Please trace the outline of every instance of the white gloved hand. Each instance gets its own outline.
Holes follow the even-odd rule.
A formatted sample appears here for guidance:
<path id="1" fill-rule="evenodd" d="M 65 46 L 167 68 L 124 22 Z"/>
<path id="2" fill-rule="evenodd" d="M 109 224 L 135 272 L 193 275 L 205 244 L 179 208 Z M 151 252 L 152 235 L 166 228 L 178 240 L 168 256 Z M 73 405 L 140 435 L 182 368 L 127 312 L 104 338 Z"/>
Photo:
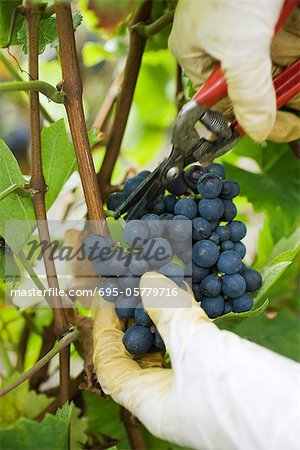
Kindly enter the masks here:
<path id="1" fill-rule="evenodd" d="M 262 141 L 268 136 L 275 122 L 276 114 L 276 98 L 272 80 L 272 64 L 270 54 L 270 49 L 275 26 L 280 14 L 283 4 L 283 0 L 262 1 L 258 0 L 179 0 L 175 13 L 173 26 L 169 41 L 169 47 L 197 89 L 204 82 L 220 61 L 228 86 L 228 94 L 233 106 L 235 115 L 242 128 L 255 140 Z"/>
<path id="2" fill-rule="evenodd" d="M 204 450 L 208 449 L 219 450 L 269 450 L 296 449 L 300 440 L 299 421 L 300 367 L 297 363 L 241 338 L 230 332 L 220 330 L 207 317 L 191 293 L 178 288 L 171 280 L 161 275 L 148 273 L 142 277 L 140 287 L 147 291 L 155 286 L 161 289 L 176 289 L 178 295 L 170 297 L 143 296 L 143 303 L 164 340 L 172 362 L 172 369 L 162 368 L 158 353 L 148 354 L 135 359 L 126 351 L 122 343 L 123 329 L 116 315 L 112 304 L 96 309 L 94 328 L 94 364 L 98 379 L 104 391 L 133 414 L 156 436 L 187 447 Z M 186 307 L 173 308 L 175 298 L 178 305 Z"/>

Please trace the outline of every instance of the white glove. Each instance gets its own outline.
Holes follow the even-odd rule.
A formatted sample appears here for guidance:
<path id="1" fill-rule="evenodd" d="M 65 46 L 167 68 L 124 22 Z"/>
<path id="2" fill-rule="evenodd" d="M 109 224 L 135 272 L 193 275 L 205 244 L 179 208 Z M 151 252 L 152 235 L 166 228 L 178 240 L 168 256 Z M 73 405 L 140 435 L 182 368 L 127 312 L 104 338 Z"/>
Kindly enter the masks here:
<path id="1" fill-rule="evenodd" d="M 125 349 L 122 343 L 123 330 L 112 305 L 96 310 L 94 328 L 94 363 L 98 379 L 104 391 L 138 418 L 154 435 L 186 447 L 204 450 L 208 449 L 219 450 L 268 450 L 297 449 L 300 441 L 300 367 L 297 363 L 241 338 L 230 332 L 220 330 L 207 317 L 191 293 L 178 288 L 171 280 L 161 275 L 148 273 L 142 277 L 141 288 L 152 289 L 155 281 L 155 287 L 177 290 L 177 296 L 161 298 L 149 295 L 143 297 L 143 305 L 151 304 L 151 308 L 146 308 L 166 344 L 172 363 L 172 369 L 160 368 L 159 354 L 147 354 L 135 360 Z M 186 306 L 182 308 L 173 308 L 175 297 L 177 305 Z M 154 307 L 163 303 L 165 307 Z"/>
<path id="2" fill-rule="evenodd" d="M 276 112 L 276 98 L 272 80 L 272 65 L 270 55 L 270 48 L 275 26 L 281 11 L 283 0 L 262 1 L 258 0 L 178 0 L 172 31 L 169 40 L 169 47 L 196 87 L 202 84 L 220 61 L 228 86 L 228 94 L 233 104 L 235 116 L 242 127 L 252 138 L 258 141 L 264 140 L 269 134 L 275 122 Z"/>

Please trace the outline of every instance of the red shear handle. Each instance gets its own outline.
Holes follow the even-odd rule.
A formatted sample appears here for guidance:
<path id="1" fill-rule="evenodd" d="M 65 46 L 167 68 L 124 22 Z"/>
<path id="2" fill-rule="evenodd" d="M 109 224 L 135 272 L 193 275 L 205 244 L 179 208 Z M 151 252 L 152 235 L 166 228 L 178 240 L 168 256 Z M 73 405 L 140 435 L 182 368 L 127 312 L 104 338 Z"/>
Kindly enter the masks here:
<path id="1" fill-rule="evenodd" d="M 276 95 L 277 105 L 277 109 L 278 109 L 300 92 L 300 60 L 298 60 L 292 64 L 279 74 L 273 79 Z M 242 136 L 246 133 L 244 131 L 235 119 L 232 123 L 232 125 L 238 133 Z"/>
<path id="2" fill-rule="evenodd" d="M 198 103 L 210 108 L 219 101 L 227 96 L 227 86 L 226 81 L 223 74 L 221 70 L 221 65 L 219 65 L 194 96 L 193 99 Z M 298 0 L 285 0 L 280 16 L 275 27 L 275 33 L 280 29 L 298 3 Z"/>

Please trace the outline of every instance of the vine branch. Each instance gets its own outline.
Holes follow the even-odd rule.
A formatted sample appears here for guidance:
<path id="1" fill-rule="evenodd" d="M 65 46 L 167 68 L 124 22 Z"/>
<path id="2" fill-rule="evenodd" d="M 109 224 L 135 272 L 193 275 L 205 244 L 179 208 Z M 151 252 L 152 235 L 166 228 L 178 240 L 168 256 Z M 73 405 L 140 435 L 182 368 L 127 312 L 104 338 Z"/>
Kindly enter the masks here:
<path id="1" fill-rule="evenodd" d="M 134 29 L 134 25 L 142 21 L 146 23 L 151 19 L 152 0 L 145 0 L 136 12 L 130 24 L 129 29 L 130 38 L 129 47 L 124 74 L 124 78 L 120 94 L 117 100 L 116 112 L 112 126 L 112 130 L 108 139 L 106 151 L 102 166 L 98 176 L 98 181 L 100 186 L 101 194 L 105 197 L 109 191 L 109 187 L 111 183 L 111 176 L 119 154 L 132 102 L 136 84 L 147 39 Z"/>
<path id="2" fill-rule="evenodd" d="M 69 346 L 73 342 L 79 338 L 80 333 L 76 328 L 63 337 L 55 347 L 54 347 L 32 367 L 18 378 L 18 379 L 9 386 L 4 389 L 0 391 L 0 398 L 2 397 L 20 385 L 28 379 L 37 372 L 46 364 L 58 353 Z"/>
<path id="3" fill-rule="evenodd" d="M 168 12 L 160 17 L 155 21 L 149 24 L 147 24 L 144 22 L 139 22 L 132 26 L 133 29 L 138 31 L 143 37 L 149 37 L 158 33 L 163 30 L 166 26 L 173 22 L 174 16 L 175 11 L 173 10 Z"/>
<path id="4" fill-rule="evenodd" d="M 133 416 L 130 412 L 123 407 L 120 407 L 120 415 L 128 436 L 129 442 L 133 450 L 147 450 L 146 442 L 139 422 L 137 418 Z"/>
<path id="5" fill-rule="evenodd" d="M 40 92 L 51 100 L 56 103 L 63 103 L 63 96 L 58 90 L 48 83 L 43 81 L 14 81 L 10 82 L 4 82 L 0 83 L 0 92 L 23 91 L 33 91 Z"/>
<path id="6" fill-rule="evenodd" d="M 77 55 L 74 34 L 72 16 L 70 5 L 66 3 L 56 3 L 55 8 L 57 23 L 57 29 L 62 70 L 62 89 L 65 95 L 65 100 L 64 104 L 66 109 L 79 170 L 88 211 L 89 219 L 93 221 L 93 225 L 94 231 L 104 235 L 108 235 L 108 230 L 106 225 L 102 202 L 96 176 L 90 148 L 84 114 L 82 99 L 82 86 Z"/>
<path id="7" fill-rule="evenodd" d="M 13 78 L 14 78 L 18 81 L 23 81 L 22 77 L 20 75 L 14 65 L 10 62 L 8 58 L 7 59 L 1 51 L 0 52 L 0 61 L 4 66 Z M 45 108 L 41 105 L 40 106 L 40 110 L 45 120 L 46 120 L 50 123 L 54 123 L 54 119 L 53 119 Z M 25 97 L 25 93 L 24 92 L 24 97 L 22 96 L 23 99 Z M 26 102 L 26 97 L 25 99 Z"/>
<path id="8" fill-rule="evenodd" d="M 39 235 L 40 240 L 50 244 L 43 252 L 43 257 L 47 278 L 49 288 L 53 288 L 54 295 L 52 299 L 54 320 L 56 332 L 58 337 L 64 336 L 68 332 L 69 327 L 63 307 L 61 298 L 58 294 L 59 288 L 56 270 L 54 262 L 50 256 L 52 251 L 45 204 L 45 195 L 47 188 L 44 177 L 42 164 L 40 126 L 39 93 L 35 91 L 31 91 L 29 95 L 30 105 L 30 127 L 31 149 L 32 171 L 29 187 L 34 189 L 35 193 L 32 198 Z M 38 61 L 39 25 L 40 15 L 41 11 L 38 5 L 29 0 L 24 0 L 23 4 L 27 29 L 28 61 L 28 69 L 30 80 L 38 81 L 39 76 Z M 69 364 L 70 354 L 69 347 L 64 347 L 59 354 L 60 366 L 60 399 L 62 405 L 68 400 L 69 376 Z"/>

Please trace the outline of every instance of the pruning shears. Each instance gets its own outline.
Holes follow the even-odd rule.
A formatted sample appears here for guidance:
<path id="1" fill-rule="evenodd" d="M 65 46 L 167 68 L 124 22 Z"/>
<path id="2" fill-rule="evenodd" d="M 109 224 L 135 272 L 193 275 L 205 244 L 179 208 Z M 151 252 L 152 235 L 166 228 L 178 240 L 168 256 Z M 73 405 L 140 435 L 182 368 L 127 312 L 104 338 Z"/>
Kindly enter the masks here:
<path id="1" fill-rule="evenodd" d="M 210 109 L 216 103 L 227 96 L 227 86 L 226 81 L 219 65 L 190 101 L 185 104 L 175 120 L 172 133 L 172 149 L 169 157 L 165 158 L 160 164 L 119 207 L 115 213 L 116 219 L 127 211 L 127 219 L 139 219 L 147 212 L 148 208 L 155 198 L 173 181 L 179 176 L 185 166 L 196 161 L 204 163 L 222 155 L 231 150 L 237 142 L 245 133 L 235 118 L 230 124 L 224 115 Z M 277 109 L 281 108 L 285 103 L 300 92 L 300 61 L 299 59 L 273 78 L 277 102 Z M 279 30 L 297 4 L 298 0 L 286 0 L 275 28 L 275 33 Z M 202 124 L 217 137 L 214 141 L 200 137 L 195 127 L 198 122 Z"/>

